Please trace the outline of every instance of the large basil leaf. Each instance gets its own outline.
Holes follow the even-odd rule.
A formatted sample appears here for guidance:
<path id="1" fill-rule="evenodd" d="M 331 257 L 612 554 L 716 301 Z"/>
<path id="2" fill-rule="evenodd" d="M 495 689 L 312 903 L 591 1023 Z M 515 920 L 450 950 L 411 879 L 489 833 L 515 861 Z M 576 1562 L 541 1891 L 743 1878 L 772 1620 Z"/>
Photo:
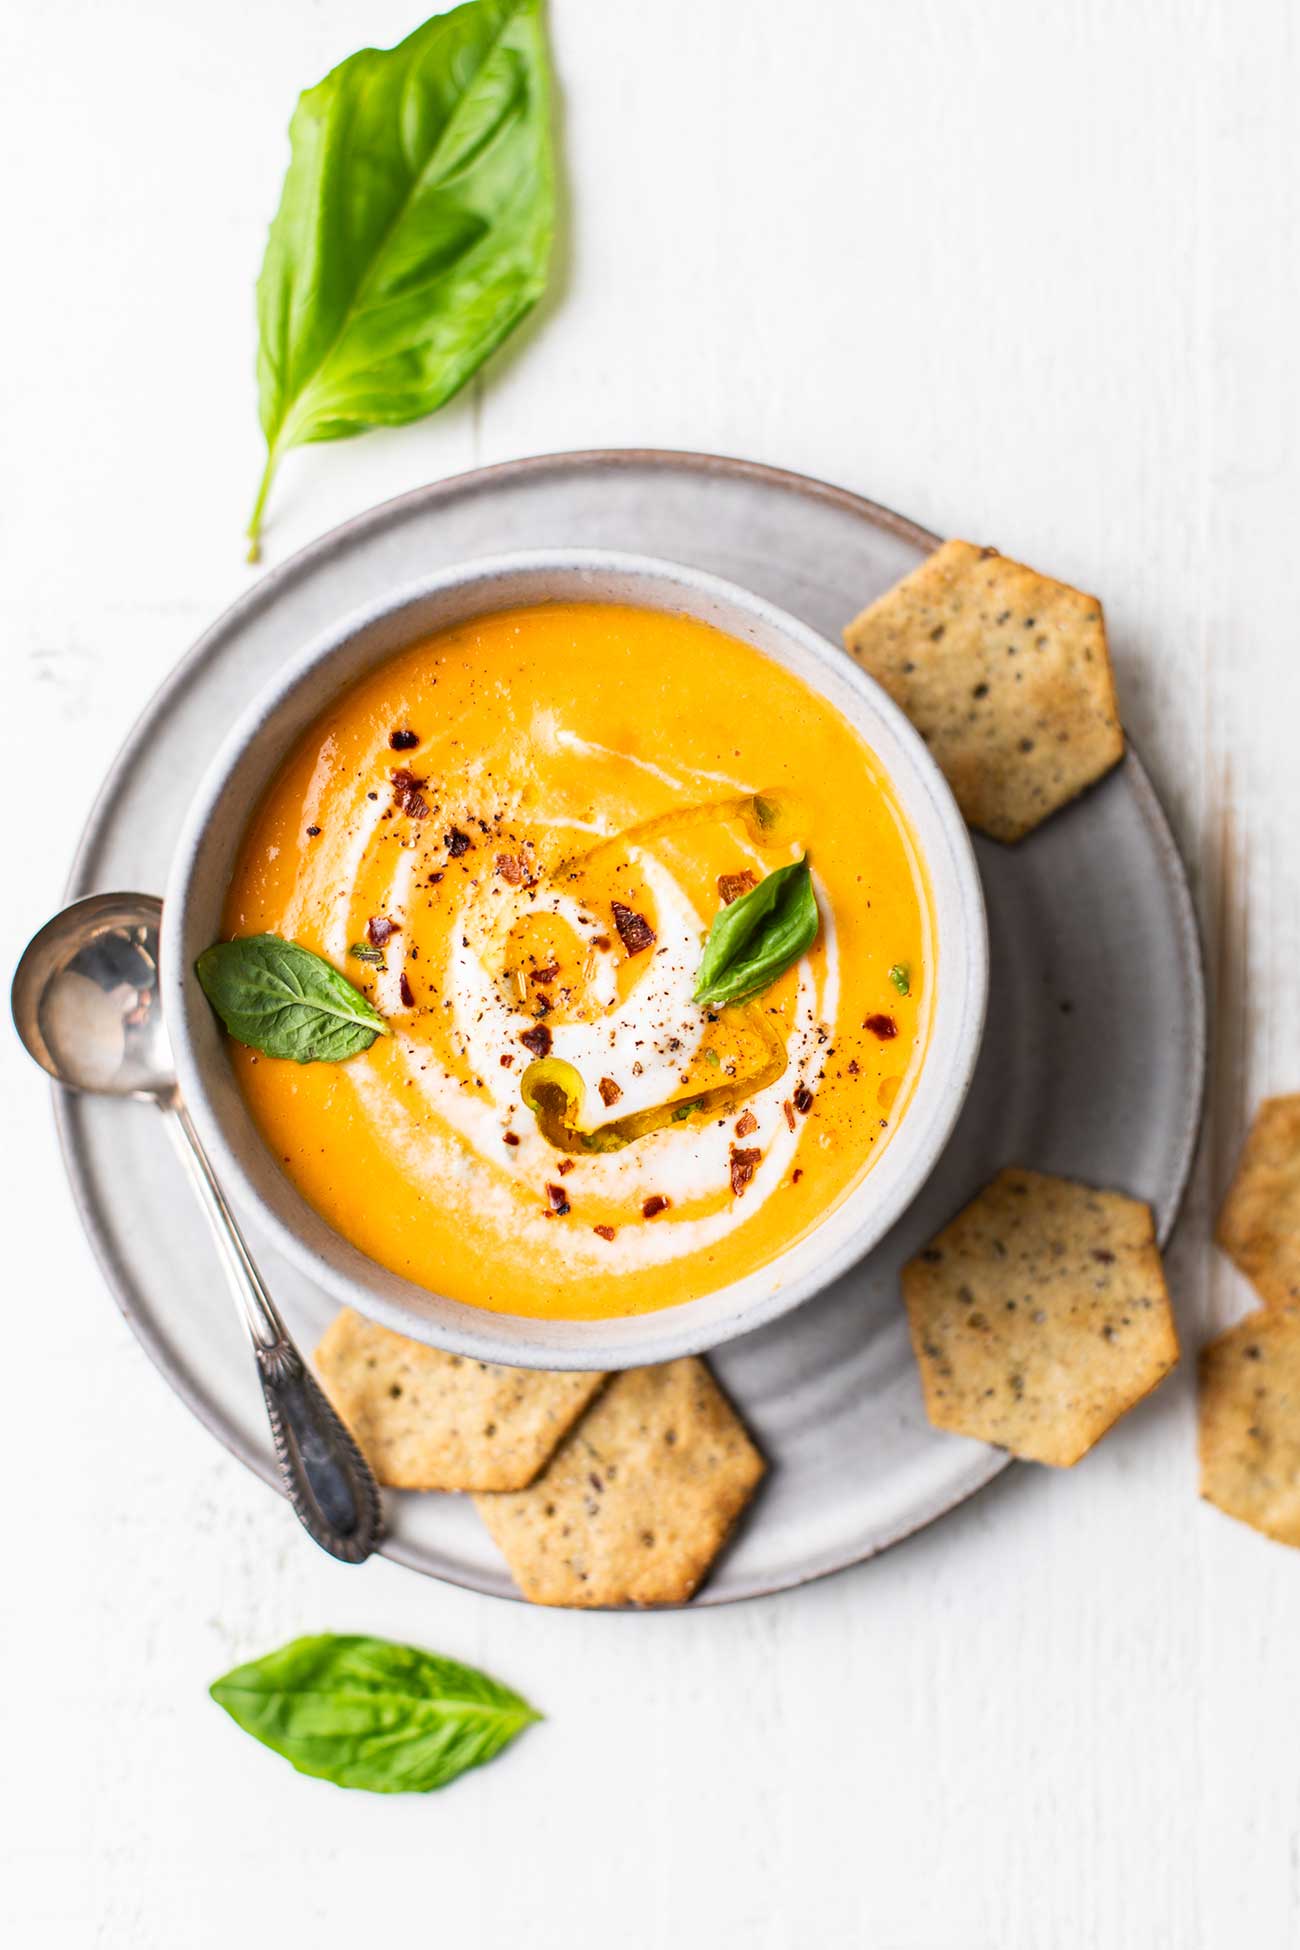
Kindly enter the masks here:
<path id="1" fill-rule="evenodd" d="M 805 953 L 818 935 L 819 916 L 806 857 L 774 872 L 741 898 L 721 908 L 714 918 L 705 947 L 693 1000 L 703 1006 L 717 1006 L 742 1001 L 766 988 Z"/>
<path id="2" fill-rule="evenodd" d="M 267 492 L 281 456 L 297 444 L 349 437 L 374 426 L 402 424 L 434 411 L 462 385 L 534 304 L 544 288 L 555 217 L 548 68 L 540 0 L 475 0 L 427 22 L 393 50 L 360 50 L 301 96 L 290 126 L 291 159 L 258 284 L 260 416 L 269 452 L 249 531 L 254 559 Z"/>
<path id="3" fill-rule="evenodd" d="M 274 934 L 261 934 L 214 945 L 198 956 L 195 966 L 201 986 L 232 1037 L 266 1055 L 300 1061 L 342 1061 L 370 1047 L 377 1035 L 390 1033 L 384 1019 L 346 978 L 314 952 Z"/>
<path id="4" fill-rule="evenodd" d="M 235 1668 L 210 1686 L 211 1695 L 241 1728 L 292 1762 L 296 1770 L 346 1787 L 378 1792 L 425 1792 L 445 1786 L 463 1772 L 490 1760 L 540 1716 L 518 1695 L 485 1674 L 450 1659 L 382 1639 L 358 1636 L 321 1635 L 299 1638 L 256 1661 Z"/>

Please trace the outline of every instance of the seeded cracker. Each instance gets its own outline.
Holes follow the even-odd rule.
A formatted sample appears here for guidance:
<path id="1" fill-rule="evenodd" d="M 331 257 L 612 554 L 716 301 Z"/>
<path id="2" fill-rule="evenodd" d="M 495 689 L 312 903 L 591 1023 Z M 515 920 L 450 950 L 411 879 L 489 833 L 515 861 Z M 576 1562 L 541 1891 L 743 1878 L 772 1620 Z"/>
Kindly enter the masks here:
<path id="1" fill-rule="evenodd" d="M 524 1596 L 534 1603 L 575 1607 L 648 1606 L 684 1602 L 694 1593 L 764 1473 L 765 1464 L 703 1362 L 692 1358 L 618 1374 L 532 1487 L 517 1495 L 477 1497 L 476 1505 Z"/>
<path id="2" fill-rule="evenodd" d="M 953 539 L 858 616 L 844 632 L 848 650 L 891 695 L 920 732 L 944 772 L 967 821 L 996 839 L 1015 842 L 1105 774 L 1121 758 L 1124 746 L 1100 602 L 987 549 Z"/>
<path id="3" fill-rule="evenodd" d="M 1203 1348 L 1200 1359 L 1199 1432 L 1202 1496 L 1230 1515 L 1280 1542 L 1300 1546 L 1300 1309 L 1265 1306 Z"/>
<path id="4" fill-rule="evenodd" d="M 1178 1359 L 1178 1345 L 1149 1207 L 1130 1198 L 1014 1167 L 1001 1172 L 902 1272 L 903 1291 L 930 1420 L 936 1427 L 996 1444 L 1023 1458 L 1060 1466 L 1075 1464 L 1123 1413 L 1153 1389 Z"/>
<path id="5" fill-rule="evenodd" d="M 1265 1099 L 1256 1115 L 1218 1222 L 1217 1240 L 1268 1303 L 1275 1305 L 1300 1304 L 1300 1095 Z"/>
<path id="6" fill-rule="evenodd" d="M 604 1382 L 604 1375 L 578 1372 L 556 1373 L 489 1364 L 443 1352 L 390 1331 L 346 1308 L 334 1321 L 316 1351 L 315 1365 L 326 1393 L 351 1430 L 381 1483 L 394 1488 L 426 1490 L 516 1490 L 530 1483 Z"/>

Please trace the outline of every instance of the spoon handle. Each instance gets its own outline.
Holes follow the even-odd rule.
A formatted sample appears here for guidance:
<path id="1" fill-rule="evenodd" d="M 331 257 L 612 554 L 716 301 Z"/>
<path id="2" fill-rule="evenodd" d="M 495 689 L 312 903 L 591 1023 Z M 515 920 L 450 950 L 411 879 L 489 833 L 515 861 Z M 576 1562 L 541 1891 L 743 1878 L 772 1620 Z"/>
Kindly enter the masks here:
<path id="1" fill-rule="evenodd" d="M 248 1327 L 272 1432 L 279 1474 L 300 1523 L 323 1549 L 344 1562 L 359 1563 L 373 1552 L 383 1532 L 379 1487 L 357 1445 L 311 1375 L 261 1279 L 183 1103 L 177 1097 L 164 1107 L 181 1158 L 200 1198 L 223 1259 L 229 1282 Z"/>

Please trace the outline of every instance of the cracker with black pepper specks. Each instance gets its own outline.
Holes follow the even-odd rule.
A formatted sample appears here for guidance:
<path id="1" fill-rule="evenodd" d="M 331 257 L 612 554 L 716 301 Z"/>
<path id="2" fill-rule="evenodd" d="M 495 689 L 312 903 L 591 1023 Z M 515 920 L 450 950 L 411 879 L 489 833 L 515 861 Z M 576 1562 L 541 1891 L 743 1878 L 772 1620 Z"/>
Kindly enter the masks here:
<path id="1" fill-rule="evenodd" d="M 1199 1440 L 1202 1496 L 1230 1515 L 1277 1541 L 1300 1546 L 1300 1308 L 1271 1306 L 1260 1309 L 1202 1349 L 1199 1372 Z"/>
<path id="2" fill-rule="evenodd" d="M 1257 1113 L 1218 1221 L 1217 1241 L 1255 1285 L 1261 1296 L 1272 1305 L 1300 1304 L 1300 1094 L 1264 1100 Z"/>
<path id="3" fill-rule="evenodd" d="M 1077 1462 L 1121 1415 L 1153 1389 L 1178 1359 L 1178 1344 L 1150 1210 L 1133 1198 L 1027 1170 L 1006 1168 L 902 1271 L 903 1292 L 930 1421 L 937 1427 L 995 1444 L 1022 1458 L 1065 1467 Z"/>
<path id="4" fill-rule="evenodd" d="M 703 1362 L 689 1358 L 617 1374 L 532 1487 L 517 1495 L 478 1497 L 475 1503 L 524 1596 L 534 1603 L 576 1607 L 649 1606 L 682 1603 L 693 1595 L 765 1472 L 762 1458 Z"/>
<path id="5" fill-rule="evenodd" d="M 346 1308 L 334 1321 L 316 1350 L 315 1365 L 325 1393 L 348 1425 L 382 1485 L 415 1490 L 515 1490 L 530 1484 L 606 1380 L 603 1374 L 583 1372 L 556 1373 L 486 1363 L 444 1352 L 393 1332 Z"/>
<path id="6" fill-rule="evenodd" d="M 995 839 L 1015 842 L 1113 768 L 1124 748 L 1101 605 L 1098 600 L 972 543 L 953 539 L 858 616 L 844 631 L 847 648 L 909 716 L 939 763 L 967 820 Z"/>

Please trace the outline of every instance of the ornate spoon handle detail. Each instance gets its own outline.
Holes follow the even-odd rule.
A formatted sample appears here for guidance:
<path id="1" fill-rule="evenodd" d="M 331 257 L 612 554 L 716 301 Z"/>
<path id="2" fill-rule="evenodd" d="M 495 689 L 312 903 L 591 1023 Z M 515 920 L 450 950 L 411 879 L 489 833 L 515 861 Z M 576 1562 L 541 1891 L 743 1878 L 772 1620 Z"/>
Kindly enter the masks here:
<path id="1" fill-rule="evenodd" d="M 355 1442 L 307 1368 L 257 1270 L 181 1100 L 178 1095 L 162 1105 L 188 1173 L 200 1197 L 222 1257 L 230 1285 L 250 1332 L 282 1482 L 301 1524 L 322 1548 L 344 1562 L 359 1563 L 372 1553 L 384 1532 L 379 1486 Z"/>
<path id="2" fill-rule="evenodd" d="M 356 1444 L 293 1346 L 287 1339 L 271 1349 L 256 1348 L 256 1357 L 279 1469 L 298 1518 L 315 1541 L 334 1556 L 346 1562 L 362 1562 L 373 1550 L 382 1533 L 382 1513 L 377 1483 Z"/>

